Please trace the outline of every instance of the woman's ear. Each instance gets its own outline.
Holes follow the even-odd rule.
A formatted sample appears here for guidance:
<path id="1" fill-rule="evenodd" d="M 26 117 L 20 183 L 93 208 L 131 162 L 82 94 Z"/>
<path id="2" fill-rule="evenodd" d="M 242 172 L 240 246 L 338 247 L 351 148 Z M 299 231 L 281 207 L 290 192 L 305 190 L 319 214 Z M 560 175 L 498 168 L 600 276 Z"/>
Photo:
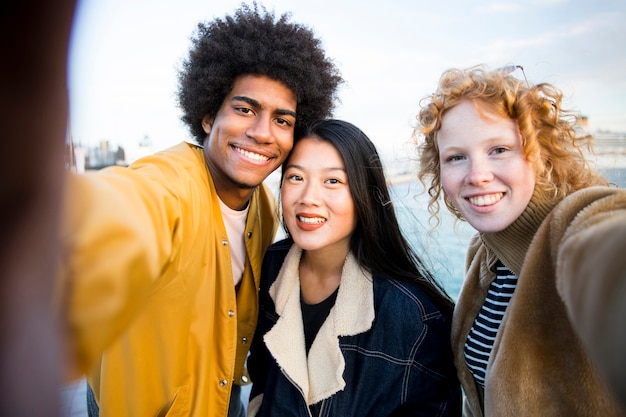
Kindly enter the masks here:
<path id="1" fill-rule="evenodd" d="M 212 129 L 213 118 L 211 116 L 207 115 L 202 119 L 202 126 L 204 131 L 207 135 L 210 134 L 210 133 Z"/>

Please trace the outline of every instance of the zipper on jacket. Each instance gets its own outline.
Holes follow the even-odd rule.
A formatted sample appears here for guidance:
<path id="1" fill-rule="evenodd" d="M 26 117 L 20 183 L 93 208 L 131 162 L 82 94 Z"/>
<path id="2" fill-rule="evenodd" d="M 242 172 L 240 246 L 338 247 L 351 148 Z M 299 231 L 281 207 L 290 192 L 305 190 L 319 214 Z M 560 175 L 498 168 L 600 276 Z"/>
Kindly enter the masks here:
<path id="1" fill-rule="evenodd" d="M 306 399 L 302 390 L 299 386 L 299 385 L 294 382 L 292 378 L 281 368 L 281 372 L 290 383 L 297 389 L 301 396 L 303 400 L 309 417 L 313 417 L 313 416 L 307 403 Z M 323 402 L 322 405 L 323 407 Z"/>
<path id="2" fill-rule="evenodd" d="M 319 417 L 322 417 L 324 414 L 325 405 L 326 399 L 324 399 L 321 404 L 320 407 Z"/>

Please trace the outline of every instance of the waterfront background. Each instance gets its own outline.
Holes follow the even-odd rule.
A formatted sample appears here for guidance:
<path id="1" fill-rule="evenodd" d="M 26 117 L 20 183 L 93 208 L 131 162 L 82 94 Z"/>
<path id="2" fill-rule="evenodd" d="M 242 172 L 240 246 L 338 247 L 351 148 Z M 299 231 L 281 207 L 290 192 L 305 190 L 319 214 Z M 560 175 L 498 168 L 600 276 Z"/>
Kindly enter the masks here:
<path id="1" fill-rule="evenodd" d="M 512 1 L 482 1 L 450 0 L 436 1 L 394 0 L 383 2 L 320 0 L 314 2 L 283 0 L 262 0 L 263 4 L 278 15 L 288 11 L 294 20 L 313 29 L 347 81 L 340 89 L 334 116 L 357 125 L 372 139 L 385 159 L 393 160 L 405 156 L 404 142 L 410 140 L 421 98 L 431 94 L 442 72 L 451 67 L 467 67 L 483 63 L 495 68 L 506 65 L 522 65 L 530 83 L 550 82 L 564 92 L 563 107 L 586 115 L 590 131 L 626 132 L 626 53 L 626 2 L 622 0 Z M 242 0 L 205 1 L 201 0 L 154 1 L 150 0 L 79 0 L 71 39 L 69 85 L 72 134 L 77 145 L 99 146 L 102 141 L 109 141 L 111 150 L 124 147 L 129 162 L 148 145 L 160 149 L 191 138 L 180 118 L 181 112 L 176 100 L 177 74 L 191 44 L 190 38 L 198 22 L 232 13 Z M 522 71 L 515 71 L 512 75 L 523 79 Z"/>

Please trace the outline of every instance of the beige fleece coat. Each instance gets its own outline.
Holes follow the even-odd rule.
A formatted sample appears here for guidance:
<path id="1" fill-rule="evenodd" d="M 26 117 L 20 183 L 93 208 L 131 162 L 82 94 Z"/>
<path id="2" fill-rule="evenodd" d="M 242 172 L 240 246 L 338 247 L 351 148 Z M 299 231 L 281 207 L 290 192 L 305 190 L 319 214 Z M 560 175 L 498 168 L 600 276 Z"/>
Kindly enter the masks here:
<path id="1" fill-rule="evenodd" d="M 534 196 L 523 214 L 504 231 L 492 234 L 479 234 L 472 241 L 468 250 L 466 278 L 454 314 L 452 336 L 456 363 L 465 394 L 464 416 L 596 416 L 625 416 L 618 399 L 626 409 L 626 262 L 626 190 L 606 187 L 592 187 L 572 194 L 553 207 L 537 203 Z M 477 386 L 465 362 L 463 345 L 495 275 L 492 267 L 498 258 L 518 276 L 518 286 L 503 319 L 487 368 L 484 394 Z"/>

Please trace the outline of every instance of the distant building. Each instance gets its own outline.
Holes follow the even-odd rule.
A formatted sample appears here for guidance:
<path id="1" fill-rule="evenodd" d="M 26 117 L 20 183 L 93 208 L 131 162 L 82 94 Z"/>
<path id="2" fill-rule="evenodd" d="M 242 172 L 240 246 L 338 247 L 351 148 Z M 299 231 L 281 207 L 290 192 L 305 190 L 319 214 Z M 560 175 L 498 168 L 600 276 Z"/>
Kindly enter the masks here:
<path id="1" fill-rule="evenodd" d="M 76 170 L 78 172 L 83 172 L 86 170 L 98 170 L 108 166 L 117 165 L 124 166 L 128 165 L 125 154 L 124 148 L 120 146 L 114 149 L 107 140 L 102 140 L 98 146 L 86 147 L 78 146 L 74 147 L 74 154 Z"/>
<path id="2" fill-rule="evenodd" d="M 593 133 L 595 149 L 598 154 L 617 154 L 626 155 L 626 133 L 611 132 L 603 131 L 598 131 Z"/>

